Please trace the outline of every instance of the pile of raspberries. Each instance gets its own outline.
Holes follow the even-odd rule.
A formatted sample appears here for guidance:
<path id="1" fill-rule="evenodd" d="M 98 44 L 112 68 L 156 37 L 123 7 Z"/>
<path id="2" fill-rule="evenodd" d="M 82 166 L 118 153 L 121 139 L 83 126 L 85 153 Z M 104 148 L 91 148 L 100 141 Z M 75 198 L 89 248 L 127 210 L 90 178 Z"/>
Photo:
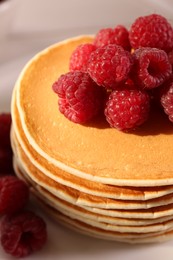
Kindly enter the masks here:
<path id="1" fill-rule="evenodd" d="M 12 159 L 12 152 L 10 140 L 11 118 L 10 113 L 1 113 L 0 116 L 0 241 L 1 245 L 5 252 L 15 257 L 24 257 L 33 253 L 41 249 L 45 244 L 47 240 L 47 230 L 45 221 L 39 216 L 29 209 L 27 209 L 30 195 L 29 187 L 25 182 L 21 180 L 16 177 L 13 170 Z"/>
<path id="2" fill-rule="evenodd" d="M 157 101 L 173 123 L 173 75 L 172 71 L 173 61 L 173 28 L 166 18 L 157 14 L 152 14 L 147 16 L 137 18 L 128 31 L 124 26 L 119 25 L 114 28 L 101 29 L 94 38 L 92 43 L 81 44 L 74 50 L 70 58 L 69 65 L 69 72 L 59 77 L 57 81 L 53 83 L 52 89 L 58 96 L 59 109 L 67 118 L 75 123 L 85 124 L 100 114 L 104 114 L 106 119 L 110 126 L 119 130 L 127 132 L 135 129 L 146 121 L 149 117 L 154 98 L 158 100 Z"/>

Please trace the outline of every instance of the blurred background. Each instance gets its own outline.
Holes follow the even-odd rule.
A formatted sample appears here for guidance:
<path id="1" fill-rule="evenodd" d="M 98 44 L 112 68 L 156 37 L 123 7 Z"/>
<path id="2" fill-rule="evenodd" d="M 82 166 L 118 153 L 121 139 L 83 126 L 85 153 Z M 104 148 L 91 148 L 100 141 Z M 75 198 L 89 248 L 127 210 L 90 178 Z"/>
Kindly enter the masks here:
<path id="1" fill-rule="evenodd" d="M 64 38 L 79 34 L 90 34 L 94 33 L 102 27 L 114 26 L 119 23 L 128 25 L 138 16 L 156 12 L 171 18 L 173 14 L 173 0 L 139 0 L 141 1 L 132 0 L 62 0 L 0 0 L 0 40 L 3 41 L 3 32 L 6 39 L 5 46 L 1 46 L 0 61 L 8 61 L 8 59 L 18 55 L 25 54 L 34 48 L 36 51 L 40 48 L 44 48 L 48 44 L 58 41 Z M 4 23 L 3 20 L 3 14 L 4 16 Z"/>
<path id="2" fill-rule="evenodd" d="M 91 34 L 95 33 L 101 28 L 110 26 L 113 27 L 118 24 L 124 24 L 128 26 L 139 16 L 154 13 L 158 13 L 163 15 L 170 19 L 173 17 L 173 0 L 142 0 L 138 1 L 134 0 L 63 0 L 0 0 L 0 76 L 1 80 L 0 87 L 0 109 L 9 109 L 10 101 L 10 95 L 15 81 L 24 64 L 36 53 L 51 44 L 69 37 L 81 34 Z M 4 98 L 4 88 L 6 89 L 7 93 Z"/>

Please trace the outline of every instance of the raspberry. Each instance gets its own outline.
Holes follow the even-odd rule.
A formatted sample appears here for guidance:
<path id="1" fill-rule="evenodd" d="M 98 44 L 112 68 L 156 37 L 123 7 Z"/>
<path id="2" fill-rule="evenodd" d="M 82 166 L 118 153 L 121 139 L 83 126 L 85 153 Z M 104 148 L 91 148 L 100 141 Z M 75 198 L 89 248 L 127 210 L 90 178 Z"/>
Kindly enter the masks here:
<path id="1" fill-rule="evenodd" d="M 141 47 L 152 47 L 162 49 L 166 51 L 166 52 L 172 49 L 173 47 L 173 29 L 172 27 L 167 20 L 163 16 L 156 14 L 151 14 L 151 15 L 140 17 L 136 19 L 134 23 L 133 23 L 129 32 L 129 37 L 131 46 L 135 49 Z"/>
<path id="2" fill-rule="evenodd" d="M 173 69 L 173 50 L 171 50 L 168 54 L 168 58 L 170 63 L 172 66 Z"/>
<path id="3" fill-rule="evenodd" d="M 28 201 L 29 197 L 29 189 L 27 185 L 21 180 L 20 180 L 14 176 L 5 176 L 0 178 L 0 214 L 7 214 L 16 212 L 20 210 L 25 206 Z"/>
<path id="4" fill-rule="evenodd" d="M 110 125 L 110 126 L 119 129 L 117 130 L 127 131 L 131 129 L 133 129 L 142 124 L 147 120 L 149 112 L 150 105 L 150 101 L 149 96 L 145 91 L 136 89 L 123 89 L 121 90 L 116 90 L 112 91 L 106 104 L 105 113 L 106 119 Z"/>
<path id="5" fill-rule="evenodd" d="M 6 149 L 9 148 L 9 149 L 11 148 L 10 145 L 10 136 L 11 120 L 11 115 L 8 113 L 4 113 L 0 114 L 0 145 L 1 149 L 2 147 Z"/>
<path id="6" fill-rule="evenodd" d="M 59 102 L 58 100 L 60 112 L 66 116 L 70 120 L 76 123 L 84 123 L 88 121 L 98 114 L 103 104 L 103 91 L 101 87 L 97 86 L 93 80 L 92 80 L 87 73 L 77 71 L 72 72 L 68 72 L 67 74 L 63 75 L 54 83 L 52 87 L 55 93 L 57 93 L 59 97 Z"/>
<path id="7" fill-rule="evenodd" d="M 6 174 L 11 173 L 13 172 L 12 161 L 12 151 L 10 141 L 10 135 L 11 121 L 11 117 L 10 113 L 3 113 L 1 114 L 0 115 L 0 174 Z"/>
<path id="8" fill-rule="evenodd" d="M 77 47 L 73 52 L 70 58 L 70 63 L 69 65 L 70 71 L 74 71 L 78 70 L 79 71 L 86 72 L 87 70 L 87 66 L 88 60 L 92 51 L 93 51 L 97 48 L 92 44 L 88 44 L 90 43 L 86 44 L 82 44 Z"/>
<path id="9" fill-rule="evenodd" d="M 161 92 L 161 104 L 163 107 L 165 112 L 168 116 L 170 121 L 173 122 L 173 80 L 172 80 L 167 83 L 167 84 L 165 83 Z"/>
<path id="10" fill-rule="evenodd" d="M 21 212 L 14 215 L 8 215 L 3 218 L 1 222 L 1 242 L 2 246 L 6 253 L 10 254 L 15 257 L 23 257 L 28 255 L 34 252 L 39 250 L 43 247 L 47 240 L 47 236 L 46 225 L 42 218 L 41 218 L 30 211 L 23 211 L 25 212 Z"/>
<path id="11" fill-rule="evenodd" d="M 124 49 L 129 50 L 131 49 L 129 39 L 129 33 L 127 29 L 123 26 L 121 25 L 119 25 L 114 28 L 108 28 L 102 29 L 96 34 L 95 38 L 94 43 L 96 46 L 97 47 L 103 47 L 109 44 L 114 44 L 119 45 L 124 48 Z"/>
<path id="12" fill-rule="evenodd" d="M 10 148 L 10 150 L 8 149 L 1 149 L 0 147 L 0 172 L 1 176 L 3 174 L 9 174 L 13 173 L 12 157 L 12 152 Z"/>
<path id="13" fill-rule="evenodd" d="M 131 62 L 130 55 L 131 54 L 126 51 L 120 46 L 113 44 L 109 44 L 109 45 L 99 48 L 92 52 L 88 63 L 88 72 L 92 79 L 99 85 L 101 85 L 109 89 L 111 88 L 113 89 L 118 86 L 119 83 L 126 80 L 130 71 L 132 65 Z"/>
<path id="14" fill-rule="evenodd" d="M 154 48 L 147 47 L 145 48 L 140 48 L 136 50 L 133 54 L 134 58 L 134 66 L 132 72 L 133 76 L 137 84 L 143 88 L 150 89 L 158 87 L 170 77 L 172 73 L 172 68 L 167 55 L 165 51 Z"/>

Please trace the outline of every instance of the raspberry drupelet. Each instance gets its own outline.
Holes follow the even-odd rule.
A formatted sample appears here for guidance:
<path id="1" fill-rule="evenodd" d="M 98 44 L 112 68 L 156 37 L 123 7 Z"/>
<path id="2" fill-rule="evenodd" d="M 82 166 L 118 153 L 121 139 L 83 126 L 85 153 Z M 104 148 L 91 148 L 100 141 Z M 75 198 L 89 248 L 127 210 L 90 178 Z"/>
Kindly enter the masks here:
<path id="1" fill-rule="evenodd" d="M 129 33 L 127 29 L 123 26 L 121 25 L 119 25 L 114 28 L 105 28 L 100 30 L 96 35 L 94 41 L 94 45 L 95 43 L 96 47 L 103 47 L 109 44 L 114 44 L 118 45 L 122 47 L 126 50 L 130 51 L 131 48 L 129 40 Z"/>
<path id="2" fill-rule="evenodd" d="M 57 93 L 59 97 L 58 103 L 60 112 L 66 116 L 67 118 L 75 123 L 85 123 L 90 120 L 98 114 L 103 107 L 104 97 L 104 89 L 97 85 L 90 77 L 87 73 L 77 71 L 69 72 L 63 75 L 61 75 L 59 79 L 54 83 L 52 87 L 55 93 Z"/>
<path id="3" fill-rule="evenodd" d="M 119 84 L 126 80 L 130 71 L 132 65 L 132 61 L 130 57 L 131 54 L 123 49 L 122 47 L 114 44 L 110 44 L 108 45 L 97 49 L 91 53 L 90 58 L 88 62 L 88 72 L 91 77 L 98 85 L 103 86 L 108 89 L 112 89 L 116 88 Z"/>
<path id="4" fill-rule="evenodd" d="M 5 215 L 1 221 L 0 231 L 1 243 L 3 248 L 6 253 L 10 254 L 15 257 L 24 257 L 31 254 L 32 253 L 41 249 L 45 244 L 47 240 L 47 232 L 46 225 L 42 218 L 41 218 L 30 211 L 22 211 L 22 212 L 11 215 Z"/>
<path id="5" fill-rule="evenodd" d="M 112 91 L 106 104 L 105 111 L 106 120 L 107 120 L 111 127 L 115 128 L 122 131 L 128 131 L 134 129 L 144 123 L 148 118 L 150 107 L 150 99 L 148 93 L 142 90 L 134 89 L 130 89 L 124 88 L 126 89 Z"/>
<path id="6" fill-rule="evenodd" d="M 129 37 L 132 48 L 136 49 L 142 47 L 152 47 L 162 49 L 166 51 L 166 52 L 170 51 L 173 47 L 173 29 L 171 25 L 167 20 L 166 18 L 160 15 L 156 14 L 152 14 L 147 16 L 142 16 L 136 19 L 134 23 L 132 25 L 129 32 Z"/>
<path id="7" fill-rule="evenodd" d="M 169 79 L 172 73 L 172 67 L 169 61 L 168 56 L 165 51 L 155 48 L 146 47 L 146 48 L 143 47 L 138 49 L 134 51 L 133 55 L 134 59 L 134 64 L 131 75 L 136 82 L 141 88 L 148 89 L 152 89 L 157 87 L 161 85 L 168 79 Z"/>

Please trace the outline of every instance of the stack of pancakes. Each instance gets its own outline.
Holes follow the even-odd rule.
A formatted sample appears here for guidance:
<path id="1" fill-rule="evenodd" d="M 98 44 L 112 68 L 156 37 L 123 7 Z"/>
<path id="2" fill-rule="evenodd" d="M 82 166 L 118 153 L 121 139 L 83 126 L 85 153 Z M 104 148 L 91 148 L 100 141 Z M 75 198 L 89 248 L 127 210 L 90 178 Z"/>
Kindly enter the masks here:
<path id="1" fill-rule="evenodd" d="M 17 175 L 28 183 L 32 191 L 49 215 L 53 216 L 60 222 L 80 232 L 100 238 L 133 243 L 162 241 L 173 238 L 173 126 L 161 112 L 153 111 L 149 121 L 139 129 L 131 133 L 124 133 L 111 128 L 101 116 L 86 125 L 75 124 L 64 117 L 58 110 L 58 98 L 52 90 L 52 85 L 59 76 L 69 70 L 69 58 L 73 50 L 80 44 L 93 41 L 91 36 L 81 36 L 53 45 L 37 55 L 26 65 L 18 79 L 13 92 L 12 103 L 12 117 L 13 121 L 11 134 L 11 138 L 14 155 L 14 167 Z"/>

